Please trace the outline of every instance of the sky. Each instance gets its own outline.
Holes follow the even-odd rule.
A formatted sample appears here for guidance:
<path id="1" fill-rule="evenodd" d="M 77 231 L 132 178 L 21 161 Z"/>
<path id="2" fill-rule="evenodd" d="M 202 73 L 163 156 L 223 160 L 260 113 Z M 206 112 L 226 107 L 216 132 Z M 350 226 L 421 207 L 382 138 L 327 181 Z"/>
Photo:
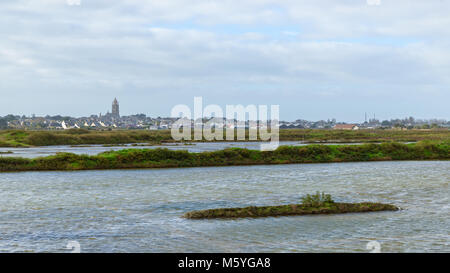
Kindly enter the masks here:
<path id="1" fill-rule="evenodd" d="M 0 114 L 90 116 L 108 111 L 115 96 L 119 100 L 122 115 L 143 113 L 153 117 L 170 115 L 171 109 L 179 103 L 193 107 L 194 96 L 202 96 L 204 104 L 233 105 L 280 105 L 280 119 L 285 120 L 305 119 L 312 120 L 335 118 L 339 121 L 358 122 L 364 121 L 364 114 L 381 119 L 410 117 L 450 119 L 450 0 L 316 0 L 163 0 L 0 0 Z"/>

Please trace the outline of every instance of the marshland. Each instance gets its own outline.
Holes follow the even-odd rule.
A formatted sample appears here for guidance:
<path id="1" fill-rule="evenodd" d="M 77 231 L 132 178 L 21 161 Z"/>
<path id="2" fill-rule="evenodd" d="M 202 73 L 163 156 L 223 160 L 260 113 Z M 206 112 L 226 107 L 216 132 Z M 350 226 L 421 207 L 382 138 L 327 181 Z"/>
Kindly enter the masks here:
<path id="1" fill-rule="evenodd" d="M 42 146 L 45 142 L 32 142 L 27 138 L 34 133 L 9 131 L 2 132 L 3 140 L 14 146 L 0 148 L 13 154 L 1 154 L 0 195 L 0 251 L 39 252 L 66 252 L 67 241 L 77 240 L 86 252 L 331 252 L 339 251 L 367 252 L 366 244 L 374 238 L 381 243 L 383 252 L 448 251 L 448 203 L 450 174 L 449 145 L 446 132 L 418 132 L 412 137 L 403 135 L 397 139 L 400 143 L 385 141 L 378 134 L 375 142 L 358 139 L 355 132 L 341 132 L 354 135 L 343 143 L 328 143 L 311 145 L 299 140 L 282 142 L 283 146 L 272 152 L 258 151 L 259 142 L 212 142 L 167 143 L 148 139 L 118 139 L 119 145 L 103 145 L 104 140 L 62 141 L 58 145 Z M 225 208 L 267 207 L 299 204 L 299 196 L 319 190 L 331 194 L 336 204 L 391 204 L 403 210 L 389 210 L 372 213 L 354 213 L 255 218 L 251 217 L 226 219 L 214 218 L 195 221 L 182 216 L 194 211 L 217 210 Z M 327 138 L 315 141 L 332 142 L 332 138 Z M 68 132 L 49 132 L 56 135 Z M 102 132 L 87 132 L 94 135 Z"/>

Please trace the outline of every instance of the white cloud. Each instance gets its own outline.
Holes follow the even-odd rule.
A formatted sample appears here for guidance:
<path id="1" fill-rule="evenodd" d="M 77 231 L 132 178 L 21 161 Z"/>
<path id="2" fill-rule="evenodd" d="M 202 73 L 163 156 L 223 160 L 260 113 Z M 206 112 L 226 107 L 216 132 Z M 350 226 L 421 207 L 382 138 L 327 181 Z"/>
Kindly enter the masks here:
<path id="1" fill-rule="evenodd" d="M 65 0 L 52 0 L 40 1 L 23 0 L 19 1 L 1 1 L 0 6 L 0 33 L 2 40 L 0 47 L 0 78 L 10 80 L 1 86 L 24 92 L 29 89 L 57 90 L 59 96 L 62 92 L 85 92 L 90 95 L 96 89 L 127 90 L 127 95 L 132 95 L 132 89 L 166 90 L 169 96 L 183 93 L 192 96 L 205 90 L 212 96 L 227 92 L 233 95 L 251 97 L 258 89 L 270 96 L 284 94 L 298 98 L 315 96 L 348 98 L 362 92 L 370 96 L 391 94 L 395 91 L 400 99 L 405 93 L 417 98 L 423 95 L 423 91 L 432 87 L 435 93 L 448 96 L 446 87 L 450 82 L 450 55 L 448 51 L 450 24 L 448 17 L 449 3 L 442 1 L 382 1 L 380 5 L 370 6 L 364 1 L 302 1 L 298 0 L 256 1 L 184 1 L 112 0 L 84 1 L 78 6 L 68 6 Z M 292 98 L 285 98 L 286 105 L 292 102 Z"/>

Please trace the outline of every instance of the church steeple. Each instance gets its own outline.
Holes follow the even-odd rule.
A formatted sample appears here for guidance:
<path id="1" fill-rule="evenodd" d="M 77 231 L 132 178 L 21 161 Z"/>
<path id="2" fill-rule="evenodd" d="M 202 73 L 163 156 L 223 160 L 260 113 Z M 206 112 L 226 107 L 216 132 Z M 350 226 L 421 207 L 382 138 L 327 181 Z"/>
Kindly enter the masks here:
<path id="1" fill-rule="evenodd" d="M 119 104 L 116 98 L 115 98 L 112 104 L 112 116 L 115 118 L 120 118 L 119 105 Z"/>

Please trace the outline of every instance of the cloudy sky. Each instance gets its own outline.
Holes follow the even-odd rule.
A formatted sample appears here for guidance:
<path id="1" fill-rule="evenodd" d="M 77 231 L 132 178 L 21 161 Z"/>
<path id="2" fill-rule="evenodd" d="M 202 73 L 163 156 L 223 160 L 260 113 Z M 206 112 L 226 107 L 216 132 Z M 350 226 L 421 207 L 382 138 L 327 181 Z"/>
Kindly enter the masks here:
<path id="1" fill-rule="evenodd" d="M 203 96 L 204 104 L 279 104 L 281 118 L 287 120 L 300 118 L 313 120 L 333 118 L 343 121 L 364 121 L 364 111 L 381 119 L 411 116 L 422 118 L 450 118 L 450 0 L 316 0 L 103 0 L 0 0 L 0 115 L 19 114 L 87 116 L 108 110 L 115 96 L 121 104 L 121 114 L 144 113 L 151 116 L 168 116 L 172 107 L 178 104 L 193 105 L 193 96 Z"/>

